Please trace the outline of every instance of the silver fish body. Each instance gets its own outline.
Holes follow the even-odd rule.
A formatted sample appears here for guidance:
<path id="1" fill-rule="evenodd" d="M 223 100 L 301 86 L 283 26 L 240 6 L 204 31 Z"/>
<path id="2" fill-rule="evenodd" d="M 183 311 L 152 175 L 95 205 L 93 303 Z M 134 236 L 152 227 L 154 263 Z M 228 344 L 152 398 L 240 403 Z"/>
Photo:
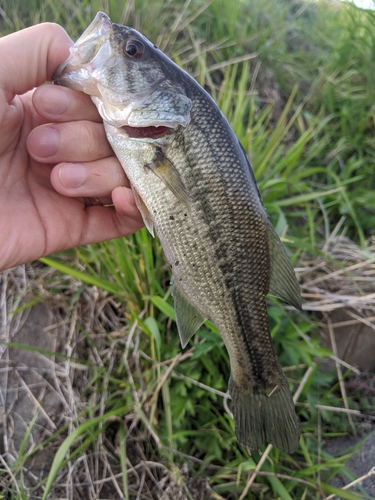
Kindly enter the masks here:
<path id="1" fill-rule="evenodd" d="M 299 308 L 301 304 L 297 280 L 280 241 L 266 215 L 249 161 L 228 122 L 210 96 L 187 74 L 135 30 L 112 23 L 105 14 L 100 12 L 72 49 L 70 58 L 55 73 L 55 82 L 90 94 L 103 119 L 108 139 L 131 183 L 137 204 L 151 233 L 156 230 L 173 274 L 173 291 L 178 329 L 183 347 L 207 318 L 213 321 L 223 337 L 231 361 L 231 376 L 229 384 L 237 438 L 241 444 L 257 449 L 266 441 L 287 452 L 295 451 L 299 442 L 299 425 L 286 379 L 275 355 L 269 331 L 266 303 L 266 294 L 272 294 Z"/>

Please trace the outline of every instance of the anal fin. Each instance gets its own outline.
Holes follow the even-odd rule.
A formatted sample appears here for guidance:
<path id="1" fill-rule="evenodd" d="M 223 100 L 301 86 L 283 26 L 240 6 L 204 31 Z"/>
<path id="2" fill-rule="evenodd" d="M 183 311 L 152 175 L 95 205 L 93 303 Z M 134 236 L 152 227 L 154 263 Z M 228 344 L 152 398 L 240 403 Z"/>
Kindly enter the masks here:
<path id="1" fill-rule="evenodd" d="M 206 319 L 202 314 L 191 302 L 183 291 L 175 284 L 173 284 L 172 293 L 174 300 L 177 327 L 179 334 L 182 348 L 185 348 L 188 342 L 193 335 L 199 328 L 203 324 Z"/>

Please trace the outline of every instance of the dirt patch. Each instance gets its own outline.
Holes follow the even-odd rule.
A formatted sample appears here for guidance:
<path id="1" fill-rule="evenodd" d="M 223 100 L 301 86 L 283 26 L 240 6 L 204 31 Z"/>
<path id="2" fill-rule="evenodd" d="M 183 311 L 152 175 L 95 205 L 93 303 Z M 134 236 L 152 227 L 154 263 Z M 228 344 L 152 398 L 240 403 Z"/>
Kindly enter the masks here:
<path id="1" fill-rule="evenodd" d="M 347 461 L 346 466 L 348 472 L 347 476 L 341 475 L 337 475 L 330 483 L 337 488 L 342 488 L 358 478 L 362 478 L 358 483 L 358 487 L 352 486 L 351 491 L 361 492 L 361 487 L 369 495 L 375 498 L 375 430 L 374 430 L 365 437 L 338 438 L 330 441 L 325 445 L 325 450 L 333 456 L 341 456 L 352 451 L 354 447 L 357 448 L 353 456 Z"/>
<path id="2" fill-rule="evenodd" d="M 41 499 L 43 492 L 41 482 L 48 474 L 57 450 L 65 439 L 91 418 L 100 417 L 108 408 L 106 385 L 116 367 L 124 361 L 124 345 L 130 346 L 126 362 L 130 373 L 135 377 L 140 366 L 131 348 L 138 345 L 139 339 L 128 328 L 122 315 L 116 312 L 116 304 L 109 295 L 89 286 L 83 290 L 80 282 L 51 270 L 44 270 L 37 264 L 33 266 L 22 266 L 0 274 L 0 309 L 1 341 L 10 345 L 0 344 L 0 436 L 2 473 L 0 477 L 0 492 L 20 498 L 22 488 L 30 499 Z M 212 491 L 205 476 L 199 477 L 184 464 L 171 470 L 163 460 L 149 432 L 145 431 L 135 411 L 129 410 L 126 416 L 106 420 L 102 427 L 92 427 L 98 438 L 85 447 L 86 434 L 79 435 L 67 454 L 73 453 L 65 465 L 59 471 L 49 497 L 77 500 L 117 499 L 124 498 L 123 470 L 120 447 L 125 435 L 127 482 L 128 495 L 130 499 L 203 500 L 211 498 Z M 60 292 L 50 293 L 44 286 L 45 282 L 53 289 L 55 284 Z M 42 301 L 28 307 L 37 296 Z M 83 450 L 76 456 L 73 451 L 83 446 Z"/>

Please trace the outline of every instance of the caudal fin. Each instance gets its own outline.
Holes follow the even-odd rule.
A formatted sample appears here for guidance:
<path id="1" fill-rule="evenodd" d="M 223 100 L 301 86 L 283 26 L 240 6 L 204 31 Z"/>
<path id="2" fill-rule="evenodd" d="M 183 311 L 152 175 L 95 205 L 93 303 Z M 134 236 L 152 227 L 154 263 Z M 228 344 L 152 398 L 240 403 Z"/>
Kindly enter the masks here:
<path id="1" fill-rule="evenodd" d="M 252 450 L 257 449 L 265 442 L 270 443 L 285 452 L 290 453 L 294 452 L 299 446 L 300 429 L 298 419 L 295 412 L 294 405 L 285 377 L 282 375 L 279 385 L 268 390 L 256 387 L 245 390 L 240 390 L 231 379 L 229 383 L 229 389 L 232 399 L 232 409 L 235 423 L 236 435 L 240 444 L 247 446 Z"/>

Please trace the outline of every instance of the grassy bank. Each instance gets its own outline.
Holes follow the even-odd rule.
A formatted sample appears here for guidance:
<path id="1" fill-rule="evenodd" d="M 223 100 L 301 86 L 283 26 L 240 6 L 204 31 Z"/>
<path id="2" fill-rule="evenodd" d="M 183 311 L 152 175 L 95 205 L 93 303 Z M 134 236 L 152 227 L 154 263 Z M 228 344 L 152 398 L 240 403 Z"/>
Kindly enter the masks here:
<path id="1" fill-rule="evenodd" d="M 321 371 L 319 362 L 332 354 L 316 340 L 322 314 L 286 310 L 277 300 L 270 299 L 269 314 L 274 346 L 288 377 L 302 425 L 301 448 L 292 456 L 267 448 L 252 454 L 237 444 L 226 394 L 230 361 L 213 324 L 203 327 L 182 353 L 179 343 L 169 285 L 170 275 L 157 242 L 144 229 L 132 237 L 77 249 L 47 258 L 31 270 L 21 290 L 25 303 L 39 299 L 48 300 L 70 326 L 73 347 L 57 357 L 68 371 L 73 370 L 70 400 L 81 399 L 62 431 L 64 439 L 44 485 L 55 497 L 64 495 L 67 471 L 77 498 L 161 498 L 166 490 L 173 499 L 182 491 L 186 498 L 254 499 L 328 498 L 337 492 L 329 481 L 339 473 L 354 481 L 345 464 L 349 456 L 332 457 L 321 447 L 325 438 L 347 434 L 360 427 L 365 415 L 371 415 L 372 401 L 366 403 L 343 393 L 336 371 Z M 357 245 L 358 256 L 370 252 L 367 241 L 374 236 L 375 211 L 374 186 L 375 33 L 373 29 L 375 13 L 332 2 L 249 1 L 205 0 L 152 2 L 143 0 L 133 2 L 64 0 L 61 4 L 50 0 L 5 0 L 0 17 L 0 32 L 4 34 L 45 20 L 61 23 L 74 40 L 82 33 L 99 9 L 108 13 L 113 21 L 128 24 L 140 30 L 192 74 L 214 96 L 249 155 L 268 212 L 295 265 L 304 270 L 325 259 L 336 270 L 356 261 L 356 255 L 342 263 L 338 252 L 330 252 L 329 239 L 343 233 Z M 15 465 L 3 471 L 5 498 L 27 498 L 22 466 L 39 450 L 39 445 L 26 450 L 25 445 Z M 370 498 L 363 489 L 358 493 L 339 491 L 339 498 Z M 362 414 L 352 422 L 348 408 Z M 33 486 L 39 497 L 43 496 L 40 482 Z M 344 368 L 344 379 L 352 370 Z M 9 480 L 15 475 L 18 486 Z"/>

